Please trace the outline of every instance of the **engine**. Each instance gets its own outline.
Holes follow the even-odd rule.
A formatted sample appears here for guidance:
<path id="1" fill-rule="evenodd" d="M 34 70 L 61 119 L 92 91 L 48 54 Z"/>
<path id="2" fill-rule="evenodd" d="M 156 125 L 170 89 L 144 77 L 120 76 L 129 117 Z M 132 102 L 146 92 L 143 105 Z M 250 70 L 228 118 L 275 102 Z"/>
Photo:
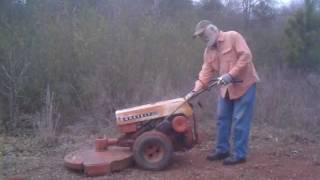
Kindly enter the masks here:
<path id="1" fill-rule="evenodd" d="M 191 106 L 182 98 L 178 98 L 170 100 L 162 101 L 154 103 L 143 105 L 125 109 L 115 111 L 117 125 L 122 133 L 129 133 L 136 132 L 140 126 L 149 121 L 157 120 L 162 119 L 170 115 L 174 116 L 175 115 L 184 115 L 187 119 L 191 117 L 193 112 Z M 172 112 L 177 109 L 177 111 L 172 114 Z M 182 106 L 178 109 L 177 108 L 180 106 Z"/>

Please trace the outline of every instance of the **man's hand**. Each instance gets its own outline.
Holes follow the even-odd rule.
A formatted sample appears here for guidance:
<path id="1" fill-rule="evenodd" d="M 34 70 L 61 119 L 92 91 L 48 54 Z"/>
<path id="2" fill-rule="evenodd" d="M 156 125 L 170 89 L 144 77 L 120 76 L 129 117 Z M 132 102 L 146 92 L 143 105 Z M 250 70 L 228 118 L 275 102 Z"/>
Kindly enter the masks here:
<path id="1" fill-rule="evenodd" d="M 187 94 L 184 98 L 187 100 L 191 98 L 195 93 L 195 91 L 193 90 Z"/>
<path id="2" fill-rule="evenodd" d="M 231 83 L 232 79 L 232 76 L 230 74 L 226 73 L 226 74 L 221 75 L 223 76 L 218 77 L 218 84 L 220 85 L 221 84 L 226 85 L 230 83 Z"/>

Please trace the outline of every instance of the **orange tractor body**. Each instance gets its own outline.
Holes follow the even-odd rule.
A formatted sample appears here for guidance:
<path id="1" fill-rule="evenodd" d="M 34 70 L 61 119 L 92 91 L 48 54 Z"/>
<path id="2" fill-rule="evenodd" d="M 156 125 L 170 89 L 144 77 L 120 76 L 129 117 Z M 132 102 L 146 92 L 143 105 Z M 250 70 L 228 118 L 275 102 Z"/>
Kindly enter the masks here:
<path id="1" fill-rule="evenodd" d="M 83 170 L 89 176 L 103 175 L 109 172 L 119 170 L 129 166 L 134 160 L 138 166 L 144 169 L 151 170 L 159 170 L 163 169 L 169 165 L 174 151 L 182 151 L 192 148 L 197 141 L 197 137 L 195 124 L 192 107 L 183 97 L 170 100 L 163 101 L 115 111 L 117 125 L 122 135 L 118 138 L 112 138 L 100 137 L 96 139 L 95 146 L 95 150 L 83 150 L 73 152 L 66 155 L 64 159 L 66 167 L 70 169 Z"/>

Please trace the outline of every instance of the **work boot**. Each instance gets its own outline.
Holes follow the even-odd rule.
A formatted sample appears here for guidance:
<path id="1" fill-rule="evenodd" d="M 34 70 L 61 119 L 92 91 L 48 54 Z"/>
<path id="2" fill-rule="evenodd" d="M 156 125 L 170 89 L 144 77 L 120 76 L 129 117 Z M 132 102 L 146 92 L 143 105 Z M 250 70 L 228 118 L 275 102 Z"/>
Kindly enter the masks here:
<path id="1" fill-rule="evenodd" d="M 210 152 L 207 156 L 207 160 L 211 161 L 222 160 L 226 158 L 230 155 L 229 152 L 222 153 L 214 152 Z"/>
<path id="2" fill-rule="evenodd" d="M 241 158 L 237 157 L 233 155 L 229 157 L 224 160 L 223 164 L 226 165 L 234 165 L 244 163 L 246 162 L 246 158 L 245 157 Z"/>

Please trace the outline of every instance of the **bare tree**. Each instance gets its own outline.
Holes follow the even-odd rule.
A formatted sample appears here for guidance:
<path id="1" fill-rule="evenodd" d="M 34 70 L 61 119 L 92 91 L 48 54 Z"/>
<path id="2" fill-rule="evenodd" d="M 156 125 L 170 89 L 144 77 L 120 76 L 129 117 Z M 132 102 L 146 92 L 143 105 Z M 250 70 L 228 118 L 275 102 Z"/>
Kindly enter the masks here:
<path id="1" fill-rule="evenodd" d="M 14 59 L 14 54 L 13 56 L 14 51 L 12 48 L 8 56 L 8 64 L 6 65 L 2 65 L 1 67 L 1 71 L 4 77 L 2 81 L 2 86 L 5 88 L 0 92 L 3 94 L 7 97 L 9 105 L 9 120 L 12 128 L 16 128 L 18 123 L 19 109 L 19 102 L 18 104 L 19 93 L 23 87 L 25 76 L 25 74 L 28 68 L 28 63 L 25 62 L 25 60 L 22 64 L 21 62 Z"/>
<path id="2" fill-rule="evenodd" d="M 250 25 L 250 19 L 252 18 L 252 14 L 254 6 L 256 6 L 258 4 L 259 0 L 243 0 L 242 3 L 242 8 L 245 25 L 245 29 L 246 28 Z"/>

